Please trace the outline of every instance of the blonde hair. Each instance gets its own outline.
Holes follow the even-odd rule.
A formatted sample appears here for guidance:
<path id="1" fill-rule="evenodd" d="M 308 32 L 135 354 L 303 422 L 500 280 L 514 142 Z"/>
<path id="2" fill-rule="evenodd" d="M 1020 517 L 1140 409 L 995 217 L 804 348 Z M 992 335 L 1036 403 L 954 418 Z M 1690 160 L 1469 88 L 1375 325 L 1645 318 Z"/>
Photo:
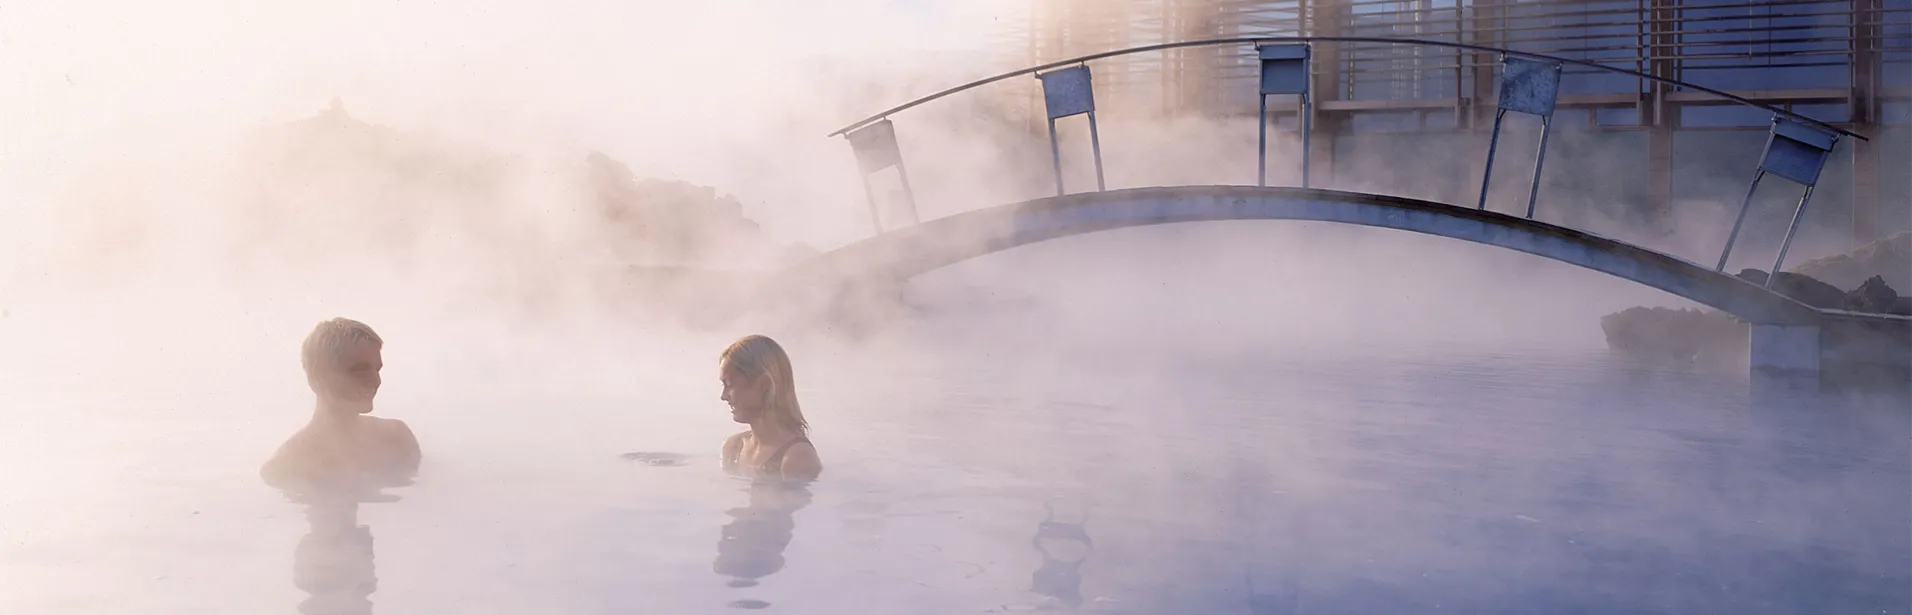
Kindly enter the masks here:
<path id="1" fill-rule="evenodd" d="M 803 415 L 795 392 L 793 367 L 789 356 L 777 342 L 763 335 L 748 335 L 729 345 L 720 355 L 720 365 L 734 375 L 768 379 L 770 388 L 766 412 L 784 427 L 798 431 L 807 431 L 808 425 Z"/>
<path id="2" fill-rule="evenodd" d="M 341 354 L 354 343 L 368 341 L 382 346 L 383 341 L 373 329 L 361 322 L 344 318 L 334 318 L 318 323 L 303 342 L 301 352 L 301 365 L 308 372 L 321 365 L 330 366 L 336 364 Z"/>

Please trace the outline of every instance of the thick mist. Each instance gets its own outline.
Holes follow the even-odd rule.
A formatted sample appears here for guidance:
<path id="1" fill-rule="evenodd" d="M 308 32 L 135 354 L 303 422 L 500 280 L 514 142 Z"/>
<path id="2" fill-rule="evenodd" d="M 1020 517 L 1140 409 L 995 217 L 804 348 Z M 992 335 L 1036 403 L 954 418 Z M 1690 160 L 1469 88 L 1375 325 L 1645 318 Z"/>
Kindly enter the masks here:
<path id="1" fill-rule="evenodd" d="M 293 593 L 283 564 L 303 526 L 291 507 L 257 484 L 257 466 L 311 411 L 297 348 L 315 321 L 341 315 L 370 323 L 387 341 L 378 413 L 404 419 L 420 434 L 428 470 L 403 503 L 363 514 L 379 537 L 380 610 L 628 612 L 644 598 L 708 610 L 716 517 L 752 501 L 710 481 L 718 441 L 735 430 L 717 397 L 716 352 L 743 333 L 766 332 L 790 346 L 829 478 L 796 520 L 786 575 L 814 600 L 909 600 L 966 583 L 1029 584 L 1002 544 L 1024 548 L 1045 496 L 1088 499 L 1111 528 L 1089 572 L 1229 588 L 1247 573 L 1191 555 L 1191 543 L 1247 558 L 1244 535 L 1323 553 L 1319 575 L 1355 574 L 1364 558 L 1393 548 L 1407 570 L 1493 566 L 1480 547 L 1557 538 L 1592 526 L 1718 564 L 1690 529 L 1756 493 L 1817 484 L 1797 501 L 1720 522 L 1742 535 L 1781 525 L 1784 547 L 1820 539 L 1813 499 L 1865 507 L 1894 495 L 1863 476 L 1755 477 L 1733 494 L 1709 494 L 1667 438 L 1748 443 L 1699 461 L 1767 463 L 1791 450 L 1786 402 L 1693 393 L 1740 380 L 1680 365 L 1663 372 L 1559 358 L 1601 354 L 1597 316 L 1633 305 L 1685 305 L 1669 295 L 1543 259 L 1411 233 L 1299 223 L 1196 224 L 1115 231 L 996 253 L 921 276 L 867 323 L 756 305 L 760 320 L 698 322 L 771 271 L 869 235 L 871 226 L 849 147 L 823 135 L 873 111 L 1005 68 L 983 40 L 1027 5 L 1008 1 L 791 3 L 741 1 L 435 5 L 426 2 L 39 4 L 0 6 L 0 116 L 12 118 L 0 155 L 0 384 L 12 396 L 0 442 L 1 575 L 0 612 L 45 612 L 201 612 L 211 587 L 236 604 L 283 609 Z M 1026 83 L 986 87 L 895 118 L 923 219 L 1048 195 L 1048 143 L 1030 119 Z M 1633 177 L 1635 144 L 1571 130 L 1555 135 L 1538 217 L 1708 261 L 1753 166 L 1694 178 L 1667 234 L 1632 219 L 1608 176 Z M 1253 182 L 1253 122 L 1108 113 L 1101 130 L 1110 187 Z M 1330 187 L 1469 204 L 1486 145 L 1473 137 L 1356 136 L 1343 146 Z M 1525 193 L 1528 127 L 1509 123 L 1493 207 L 1510 212 Z M 1617 481 L 1601 503 L 1669 503 L 1670 510 L 1573 512 L 1567 486 Z M 1092 186 L 1086 131 L 1074 117 L 1061 128 L 1070 187 Z M 1575 570 L 1536 554 L 1528 578 L 1455 584 L 1488 592 L 1571 577 Z M 1271 183 L 1294 183 L 1299 143 L 1278 131 L 1270 155 Z M 1350 511 L 1390 496 L 1426 496 L 1398 522 Z M 691 468 L 612 466 L 631 451 L 683 455 Z M 1793 262 L 1846 247 L 1820 231 L 1795 244 Z M 825 591 L 846 582 L 833 561 L 864 577 L 870 596 Z M 1841 419 L 1890 436 L 1906 426 L 1861 415 Z M 1447 480 L 1487 492 L 1467 501 L 1441 491 Z M 1667 419 L 1652 412 L 1688 406 L 1726 411 Z M 879 176 L 888 225 L 901 218 Z M 1749 267 L 1771 252 L 1747 239 Z M 1776 238 L 1766 214 L 1750 232 Z"/>

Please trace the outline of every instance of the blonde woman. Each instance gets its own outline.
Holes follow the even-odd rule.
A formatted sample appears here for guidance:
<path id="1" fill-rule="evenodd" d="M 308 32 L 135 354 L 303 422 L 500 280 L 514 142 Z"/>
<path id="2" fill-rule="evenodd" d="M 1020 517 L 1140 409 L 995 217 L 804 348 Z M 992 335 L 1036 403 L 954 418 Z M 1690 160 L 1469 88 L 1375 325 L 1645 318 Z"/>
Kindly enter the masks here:
<path id="1" fill-rule="evenodd" d="M 795 394 L 792 364 L 784 349 L 769 337 L 752 334 L 734 342 L 720 356 L 721 399 L 729 405 L 732 420 L 749 426 L 748 430 L 732 436 L 725 441 L 722 452 L 723 468 L 752 477 L 799 481 L 815 480 L 821 473 L 821 464 L 816 450 L 807 437 L 808 427 Z"/>

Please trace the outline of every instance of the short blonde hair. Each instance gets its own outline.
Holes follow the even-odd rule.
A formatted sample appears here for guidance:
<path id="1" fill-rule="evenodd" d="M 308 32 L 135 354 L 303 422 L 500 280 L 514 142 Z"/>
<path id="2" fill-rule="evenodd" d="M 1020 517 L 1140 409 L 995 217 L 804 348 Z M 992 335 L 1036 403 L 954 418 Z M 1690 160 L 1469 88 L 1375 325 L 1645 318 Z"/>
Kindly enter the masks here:
<path id="1" fill-rule="evenodd" d="M 720 355 L 720 364 L 733 374 L 753 378 L 768 378 L 771 389 L 766 410 L 770 416 L 784 427 L 798 431 L 807 431 L 808 427 L 795 393 L 794 372 L 791 360 L 783 348 L 771 338 L 761 335 L 748 335 L 729 345 Z"/>
<path id="2" fill-rule="evenodd" d="M 383 340 L 372 328 L 361 322 L 344 318 L 333 318 L 318 323 L 303 342 L 301 352 L 301 365 L 308 372 L 319 366 L 336 364 L 341 354 L 353 344 L 366 341 L 382 346 Z"/>

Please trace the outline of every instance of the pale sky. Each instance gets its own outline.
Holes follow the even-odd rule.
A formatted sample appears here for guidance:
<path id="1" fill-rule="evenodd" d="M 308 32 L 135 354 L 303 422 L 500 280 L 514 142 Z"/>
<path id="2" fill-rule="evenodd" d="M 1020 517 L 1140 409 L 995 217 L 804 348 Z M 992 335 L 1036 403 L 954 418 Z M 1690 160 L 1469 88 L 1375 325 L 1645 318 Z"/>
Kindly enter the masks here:
<path id="1" fill-rule="evenodd" d="M 554 0 L 532 1 L 328 0 L 321 2 L 37 0 L 0 4 L 0 115 L 8 119 L 0 145 L 0 188 L 13 206 L 30 200 L 94 158 L 157 143 L 202 141 L 271 122 L 308 117 L 338 95 L 355 116 L 401 128 L 466 132 L 604 149 L 644 172 L 677 175 L 742 193 L 754 189 L 721 161 L 758 135 L 799 123 L 835 124 L 901 101 L 891 99 L 831 103 L 812 73 L 819 57 L 841 58 L 853 66 L 911 65 L 911 52 L 973 49 L 1020 0 L 841 0 L 799 3 L 782 0 Z"/>
<path id="2" fill-rule="evenodd" d="M 131 114 L 218 110 L 268 116 L 286 110 L 307 108 L 326 92 L 385 89 L 398 80 L 414 85 L 528 76 L 549 84 L 595 71 L 624 71 L 632 79 L 701 75 L 813 56 L 867 57 L 921 50 L 961 49 L 973 45 L 993 17 L 985 2 L 922 0 L 847 0 L 824 3 L 796 3 L 771 0 L 662 1 L 450 2 L 374 0 L 268 3 L 233 0 L 181 0 L 161 3 L 50 0 L 0 5 L 0 74 L 9 90 L 0 102 L 10 117 L 33 133 L 78 129 Z"/>

